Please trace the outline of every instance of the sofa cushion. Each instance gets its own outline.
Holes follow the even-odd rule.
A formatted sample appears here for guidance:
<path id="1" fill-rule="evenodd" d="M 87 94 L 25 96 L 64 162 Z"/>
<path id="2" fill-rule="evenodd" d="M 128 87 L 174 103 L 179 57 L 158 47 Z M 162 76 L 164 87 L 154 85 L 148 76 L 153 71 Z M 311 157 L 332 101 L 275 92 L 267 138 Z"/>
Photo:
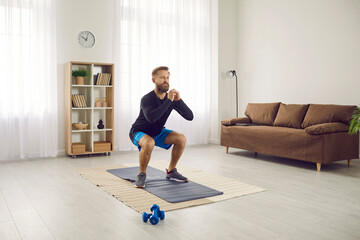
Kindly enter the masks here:
<path id="1" fill-rule="evenodd" d="M 310 104 L 309 108 L 306 114 L 303 122 L 301 126 L 304 128 L 314 125 L 323 123 L 336 122 L 341 122 L 345 124 L 349 124 L 350 121 L 353 114 L 353 112 L 356 107 L 357 106 L 345 105 L 334 105 L 314 104 Z"/>
<path id="2" fill-rule="evenodd" d="M 348 132 L 348 125 L 338 122 L 334 122 L 336 123 L 325 123 L 313 125 L 306 128 L 305 127 L 305 132 L 311 135 L 317 135 L 329 133 L 342 132 Z"/>
<path id="3" fill-rule="evenodd" d="M 281 102 L 277 102 L 275 103 L 250 103 L 248 104 L 246 109 L 245 114 L 247 116 L 251 119 L 251 122 L 256 124 L 273 125 L 276 116 L 280 103 Z"/>
<path id="4" fill-rule="evenodd" d="M 286 104 L 280 103 L 280 106 L 274 122 L 274 126 L 279 126 L 297 128 L 301 128 L 301 123 L 302 123 L 307 110 L 309 106 L 310 105 L 290 104 Z"/>
<path id="5" fill-rule="evenodd" d="M 221 121 L 222 125 L 229 126 L 235 125 L 237 123 L 249 123 L 251 122 L 250 118 L 246 117 L 242 117 L 238 118 L 232 118 L 224 120 Z"/>

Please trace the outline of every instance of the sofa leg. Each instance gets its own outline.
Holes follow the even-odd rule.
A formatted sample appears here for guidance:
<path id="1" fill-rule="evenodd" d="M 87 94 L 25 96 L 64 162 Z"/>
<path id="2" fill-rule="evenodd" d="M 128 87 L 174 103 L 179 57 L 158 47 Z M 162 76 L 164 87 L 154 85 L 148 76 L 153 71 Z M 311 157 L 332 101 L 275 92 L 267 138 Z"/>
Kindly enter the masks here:
<path id="1" fill-rule="evenodd" d="M 230 147 L 226 146 L 226 154 L 228 154 L 229 148 Z"/>
<path id="2" fill-rule="evenodd" d="M 321 163 L 316 163 L 317 167 L 317 171 L 320 172 L 321 168 Z"/>
<path id="3" fill-rule="evenodd" d="M 352 166 L 351 165 L 351 159 L 349 159 L 348 162 L 348 167 Z"/>

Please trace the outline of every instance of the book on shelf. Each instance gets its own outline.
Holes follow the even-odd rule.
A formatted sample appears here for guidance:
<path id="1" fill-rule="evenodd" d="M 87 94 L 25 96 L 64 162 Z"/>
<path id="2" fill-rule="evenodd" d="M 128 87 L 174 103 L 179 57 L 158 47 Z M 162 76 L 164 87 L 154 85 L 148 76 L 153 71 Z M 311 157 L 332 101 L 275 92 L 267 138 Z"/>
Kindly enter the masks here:
<path id="1" fill-rule="evenodd" d="M 80 95 L 81 100 L 82 104 L 82 107 L 87 107 L 86 102 L 84 95 Z"/>
<path id="2" fill-rule="evenodd" d="M 79 107 L 80 106 L 79 103 L 77 96 L 78 95 L 72 95 L 72 99 L 73 107 Z"/>
<path id="3" fill-rule="evenodd" d="M 74 95 L 71 96 L 72 103 L 72 107 L 75 107 L 75 104 Z"/>
<path id="4" fill-rule="evenodd" d="M 96 81 L 95 85 L 110 85 L 111 77 L 111 73 L 98 73 L 96 77 Z"/>
<path id="5" fill-rule="evenodd" d="M 78 104 L 78 107 L 82 108 L 83 106 L 80 95 L 76 95 L 77 100 Z"/>
<path id="6" fill-rule="evenodd" d="M 79 103 L 78 100 L 77 95 L 72 95 L 73 105 L 75 108 L 78 107 L 79 107 Z"/>
<path id="7" fill-rule="evenodd" d="M 85 96 L 81 94 L 73 94 L 72 97 L 72 101 L 73 107 L 78 108 L 83 108 L 87 107 L 86 100 L 85 101 Z"/>

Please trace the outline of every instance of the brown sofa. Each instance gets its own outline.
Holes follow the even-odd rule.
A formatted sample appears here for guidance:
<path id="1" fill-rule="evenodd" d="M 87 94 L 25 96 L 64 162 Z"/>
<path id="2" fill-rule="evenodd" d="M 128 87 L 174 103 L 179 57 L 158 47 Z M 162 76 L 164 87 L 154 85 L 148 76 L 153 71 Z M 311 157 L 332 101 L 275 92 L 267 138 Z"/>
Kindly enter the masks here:
<path id="1" fill-rule="evenodd" d="M 310 104 L 305 105 L 295 104 L 285 104 L 279 102 L 275 103 L 249 103 L 245 112 L 246 117 L 222 120 L 220 144 L 226 147 L 226 153 L 230 147 L 243 149 L 255 152 L 316 163 L 318 172 L 321 168 L 321 164 L 342 160 L 348 160 L 349 167 L 352 159 L 359 159 L 359 134 L 350 135 L 348 132 L 348 125 L 350 121 L 354 110 L 357 106 Z"/>

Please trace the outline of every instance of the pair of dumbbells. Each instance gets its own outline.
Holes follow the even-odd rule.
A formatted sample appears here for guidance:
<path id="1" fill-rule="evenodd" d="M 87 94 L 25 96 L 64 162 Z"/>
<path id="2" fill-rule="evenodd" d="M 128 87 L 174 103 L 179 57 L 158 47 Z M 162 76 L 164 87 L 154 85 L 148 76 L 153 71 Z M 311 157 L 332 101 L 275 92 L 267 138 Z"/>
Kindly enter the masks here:
<path id="1" fill-rule="evenodd" d="M 156 225 L 159 221 L 159 219 L 162 220 L 165 218 L 165 212 L 160 210 L 160 207 L 157 205 L 155 204 L 151 206 L 150 211 L 153 213 L 149 213 L 143 212 L 142 218 L 145 223 L 149 220 L 152 225 Z"/>

